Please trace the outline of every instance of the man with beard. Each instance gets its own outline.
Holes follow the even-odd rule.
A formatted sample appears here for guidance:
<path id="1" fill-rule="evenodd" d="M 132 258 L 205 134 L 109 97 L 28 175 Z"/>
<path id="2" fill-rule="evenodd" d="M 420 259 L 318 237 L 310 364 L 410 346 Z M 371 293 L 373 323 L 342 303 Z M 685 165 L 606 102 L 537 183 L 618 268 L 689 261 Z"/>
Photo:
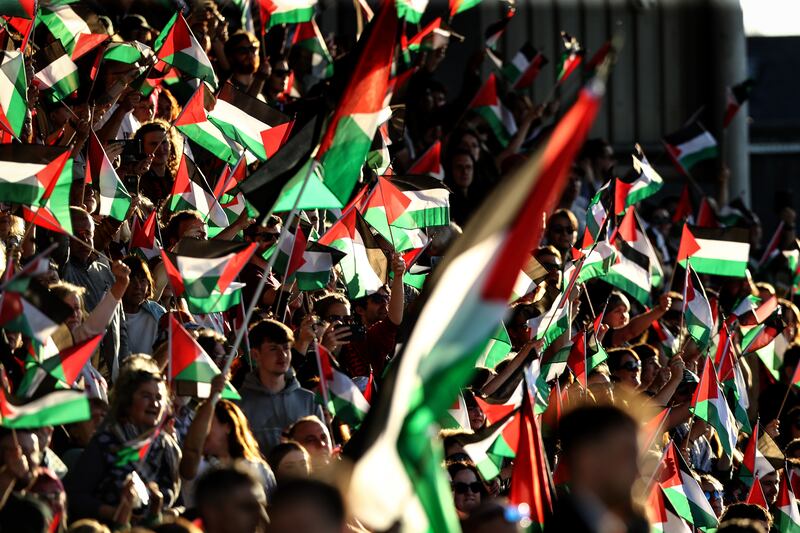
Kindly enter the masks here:
<path id="1" fill-rule="evenodd" d="M 230 67 L 230 76 L 228 81 L 240 90 L 246 92 L 252 96 L 258 96 L 265 82 L 270 74 L 270 65 L 267 60 L 262 65 L 259 53 L 259 40 L 251 33 L 243 30 L 239 30 L 229 37 L 224 46 L 224 51 Z"/>

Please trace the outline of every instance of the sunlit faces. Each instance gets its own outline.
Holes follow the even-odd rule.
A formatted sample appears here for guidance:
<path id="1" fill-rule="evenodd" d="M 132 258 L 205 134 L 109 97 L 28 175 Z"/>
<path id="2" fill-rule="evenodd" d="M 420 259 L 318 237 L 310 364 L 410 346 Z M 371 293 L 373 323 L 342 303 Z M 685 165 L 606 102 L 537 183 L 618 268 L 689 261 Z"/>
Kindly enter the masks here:
<path id="1" fill-rule="evenodd" d="M 133 394 L 130 408 L 127 416 L 129 422 L 140 427 L 152 427 L 156 426 L 161 417 L 163 407 L 164 391 L 163 383 L 156 380 L 151 380 L 140 385 Z"/>
<path id="2" fill-rule="evenodd" d="M 251 349 L 257 360 L 260 369 L 268 374 L 276 375 L 280 375 L 284 374 L 288 371 L 291 364 L 291 343 L 277 343 L 269 341 L 265 341 L 256 349 Z"/>

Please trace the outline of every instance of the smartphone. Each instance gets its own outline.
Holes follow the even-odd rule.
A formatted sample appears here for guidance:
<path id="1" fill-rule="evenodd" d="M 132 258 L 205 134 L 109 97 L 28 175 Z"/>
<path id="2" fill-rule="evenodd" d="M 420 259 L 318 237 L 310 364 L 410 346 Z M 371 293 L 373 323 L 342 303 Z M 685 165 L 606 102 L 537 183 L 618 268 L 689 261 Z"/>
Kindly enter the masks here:
<path id="1" fill-rule="evenodd" d="M 126 189 L 130 195 L 138 195 L 139 189 L 139 176 L 135 175 L 126 175 L 123 179 L 123 183 Z"/>
<path id="2" fill-rule="evenodd" d="M 130 473 L 133 484 L 133 486 L 136 497 L 133 503 L 133 509 L 139 509 L 149 505 L 149 492 L 144 482 L 135 470 Z"/>
<path id="3" fill-rule="evenodd" d="M 357 318 L 351 317 L 344 324 L 349 327 L 351 332 L 351 336 L 349 338 L 350 341 L 359 341 L 364 339 L 366 335 L 366 329 L 360 321 Z"/>
<path id="4" fill-rule="evenodd" d="M 145 158 L 142 141 L 141 139 L 124 140 L 124 145 L 122 153 L 122 163 L 136 163 Z"/>

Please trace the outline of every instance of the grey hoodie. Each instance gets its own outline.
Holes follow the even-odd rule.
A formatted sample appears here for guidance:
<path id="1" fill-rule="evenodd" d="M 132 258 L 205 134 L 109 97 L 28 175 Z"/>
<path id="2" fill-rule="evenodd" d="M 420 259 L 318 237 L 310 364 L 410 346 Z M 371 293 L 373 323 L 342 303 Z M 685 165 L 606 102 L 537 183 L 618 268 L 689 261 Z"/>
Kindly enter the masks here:
<path id="1" fill-rule="evenodd" d="M 278 393 L 271 392 L 262 385 L 256 371 L 251 372 L 246 376 L 240 391 L 242 398 L 239 404 L 261 449 L 262 454 L 266 455 L 275 446 L 280 443 L 282 432 L 295 421 L 305 416 L 316 415 L 323 421 L 321 407 L 316 403 L 314 394 L 310 391 L 301 387 L 292 369 L 286 375 L 286 387 Z"/>

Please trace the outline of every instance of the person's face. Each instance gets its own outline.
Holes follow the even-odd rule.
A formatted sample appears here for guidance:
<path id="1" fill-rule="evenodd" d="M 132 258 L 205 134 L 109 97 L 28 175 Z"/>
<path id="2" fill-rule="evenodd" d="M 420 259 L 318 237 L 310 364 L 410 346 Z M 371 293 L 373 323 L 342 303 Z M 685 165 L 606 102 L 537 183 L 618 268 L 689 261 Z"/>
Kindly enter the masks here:
<path id="1" fill-rule="evenodd" d="M 258 248 L 257 252 L 259 255 L 264 252 L 276 243 L 279 238 L 281 231 L 281 225 L 277 225 L 272 227 L 258 227 L 254 236 L 254 242 L 258 243 Z"/>
<path id="2" fill-rule="evenodd" d="M 161 417 L 163 405 L 163 399 L 162 388 L 157 380 L 151 380 L 140 385 L 134 392 L 130 409 L 128 415 L 129 421 L 136 426 L 145 427 L 155 427 Z"/>
<path id="3" fill-rule="evenodd" d="M 89 213 L 94 213 L 97 208 L 98 203 L 97 199 L 97 195 L 95 191 L 92 187 L 85 187 L 84 191 L 83 202 L 83 206 L 85 210 Z"/>
<path id="4" fill-rule="evenodd" d="M 465 154 L 459 154 L 454 157 L 452 163 L 452 177 L 455 185 L 460 188 L 465 189 L 469 188 L 473 181 L 474 177 L 474 167 L 473 160 Z"/>
<path id="5" fill-rule="evenodd" d="M 307 455 L 298 450 L 292 450 L 285 455 L 278 464 L 275 474 L 278 479 L 294 478 L 299 477 L 307 477 L 310 473 L 310 466 Z"/>
<path id="6" fill-rule="evenodd" d="M 72 309 L 72 314 L 68 317 L 64 323 L 71 330 L 75 329 L 83 323 L 83 313 L 80 298 L 75 294 L 70 292 L 65 297 L 63 301 Z"/>
<path id="7" fill-rule="evenodd" d="M 320 423 L 316 421 L 306 421 L 299 424 L 294 428 L 293 435 L 293 439 L 303 446 L 317 465 L 329 463 L 331 454 L 331 445 L 329 436 L 325 427 Z"/>
<path id="8" fill-rule="evenodd" d="M 212 353 L 209 354 L 217 366 L 221 368 L 224 366 L 224 361 L 227 354 L 226 348 L 220 342 L 216 342 L 212 350 Z"/>
<path id="9" fill-rule="evenodd" d="M 144 154 L 149 155 L 154 154 L 153 162 L 157 164 L 164 164 L 168 161 L 170 150 L 170 142 L 165 132 L 161 131 L 153 131 L 142 135 L 142 146 Z"/>
<path id="10" fill-rule="evenodd" d="M 552 217 L 547 227 L 548 242 L 553 245 L 561 252 L 567 251 L 573 247 L 577 240 L 577 229 L 567 217 L 563 216 Z"/>
<path id="11" fill-rule="evenodd" d="M 173 120 L 172 119 L 172 104 L 168 97 L 159 94 L 158 100 L 156 116 L 159 118 L 169 121 Z"/>
<path id="12" fill-rule="evenodd" d="M 123 302 L 126 307 L 134 308 L 138 309 L 145 301 L 150 289 L 150 285 L 146 277 L 140 273 L 135 275 L 131 275 L 129 283 L 123 298 Z"/>
<path id="13" fill-rule="evenodd" d="M 478 161 L 480 157 L 480 142 L 478 138 L 473 135 L 469 134 L 464 134 L 459 143 L 458 148 L 460 149 L 469 151 L 472 156 L 473 160 Z"/>
<path id="14" fill-rule="evenodd" d="M 606 145 L 601 156 L 595 161 L 595 165 L 597 169 L 601 172 L 600 176 L 605 177 L 608 172 L 612 169 L 616 162 L 614 155 L 613 149 L 610 145 Z"/>
<path id="15" fill-rule="evenodd" d="M 766 499 L 769 504 L 773 504 L 777 497 L 779 486 L 779 479 L 777 471 L 773 471 L 760 478 L 760 482 Z"/>
<path id="16" fill-rule="evenodd" d="M 723 492 L 715 488 L 712 484 L 702 480 L 701 487 L 705 496 L 718 518 L 720 516 L 723 510 Z"/>
<path id="17" fill-rule="evenodd" d="M 388 312 L 389 296 L 385 292 L 381 291 L 368 297 L 366 301 L 366 307 L 360 313 L 365 324 L 369 326 L 379 321 L 387 318 Z"/>
<path id="18" fill-rule="evenodd" d="M 446 94 L 442 91 L 434 90 L 436 91 L 432 91 L 432 100 L 434 109 L 442 107 L 447 104 Z"/>
<path id="19" fill-rule="evenodd" d="M 152 100 L 149 98 L 143 98 L 138 102 L 134 108 L 133 113 L 134 117 L 141 123 L 143 123 L 152 120 L 154 116 L 154 106 Z"/>
<path id="20" fill-rule="evenodd" d="M 73 234 L 80 240 L 93 247 L 94 225 L 88 213 L 81 213 L 73 217 L 72 225 L 73 227 Z M 92 251 L 90 247 L 71 239 L 70 242 L 70 255 L 83 262 L 87 261 Z"/>
<path id="21" fill-rule="evenodd" d="M 454 496 L 455 507 L 460 511 L 467 513 L 481 504 L 480 482 L 475 474 L 472 470 L 464 468 L 456 473 L 451 484 Z"/>
<path id="22" fill-rule="evenodd" d="M 261 369 L 268 374 L 273 375 L 283 375 L 288 371 L 291 363 L 291 343 L 287 343 L 279 344 L 266 339 L 257 350 L 252 350 L 255 356 Z"/>
<path id="23" fill-rule="evenodd" d="M 204 448 L 204 453 L 215 457 L 226 456 L 229 454 L 228 437 L 232 429 L 229 425 L 223 423 L 215 416 L 213 416 L 210 429 L 205 441 Z"/>
<path id="24" fill-rule="evenodd" d="M 259 502 L 258 490 L 256 486 L 239 485 L 228 492 L 208 508 L 200 509 L 200 513 L 203 519 L 205 531 L 217 533 L 255 533 L 258 529 L 263 511 Z"/>
<path id="25" fill-rule="evenodd" d="M 483 427 L 486 419 L 485 414 L 479 406 L 475 405 L 476 406 L 468 406 L 468 413 L 470 426 L 473 431 L 476 431 Z"/>
<path id="26" fill-rule="evenodd" d="M 329 322 L 334 322 L 338 321 L 340 322 L 350 316 L 350 309 L 348 304 L 338 302 L 329 306 L 327 310 L 327 315 L 321 318 Z"/>
<path id="27" fill-rule="evenodd" d="M 621 367 L 615 371 L 615 376 L 624 384 L 632 389 L 635 389 L 639 387 L 641 383 L 641 362 L 629 354 L 622 355 Z"/>
<path id="28" fill-rule="evenodd" d="M 531 338 L 531 330 L 526 321 L 521 317 L 520 317 L 507 325 L 507 330 L 513 349 L 518 350 L 522 348 Z"/>
<path id="29" fill-rule="evenodd" d="M 260 59 L 258 54 L 259 48 L 259 43 L 247 40 L 242 40 L 239 45 L 232 50 L 232 66 L 237 74 L 252 74 L 256 72 L 260 65 Z"/>
<path id="30" fill-rule="evenodd" d="M 655 379 L 658 371 L 660 367 L 658 362 L 656 358 L 650 358 L 642 362 L 641 379 L 642 384 L 651 384 Z"/>
<path id="31" fill-rule="evenodd" d="M 180 224 L 180 229 L 179 234 L 181 238 L 204 240 L 207 239 L 205 224 L 202 220 L 194 218 L 185 221 Z"/>
<path id="32" fill-rule="evenodd" d="M 607 311 L 603 321 L 612 329 L 617 329 L 626 326 L 630 320 L 630 308 L 628 304 L 623 303 L 623 304 L 617 306 L 612 309 Z"/>
<path id="33" fill-rule="evenodd" d="M 269 81 L 269 88 L 273 93 L 278 94 L 285 92 L 288 88 L 290 70 L 286 61 L 279 61 L 273 66 Z"/>

